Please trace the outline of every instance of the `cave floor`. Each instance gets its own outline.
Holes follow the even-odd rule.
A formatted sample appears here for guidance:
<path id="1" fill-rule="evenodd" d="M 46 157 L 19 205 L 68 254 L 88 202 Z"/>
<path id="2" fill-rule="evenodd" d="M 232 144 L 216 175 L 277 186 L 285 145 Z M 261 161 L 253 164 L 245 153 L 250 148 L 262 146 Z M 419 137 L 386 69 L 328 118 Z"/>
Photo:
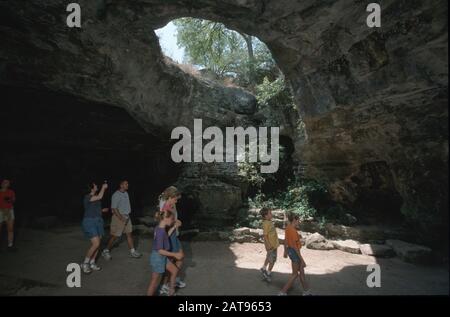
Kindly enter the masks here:
<path id="1" fill-rule="evenodd" d="M 88 244 L 77 225 L 45 231 L 41 230 L 22 229 L 17 233 L 17 245 L 18 251 L 14 253 L 6 252 L 3 241 L 0 253 L 0 295 L 145 295 L 151 273 L 148 259 L 151 248 L 151 238 L 138 238 L 138 248 L 143 254 L 142 259 L 133 259 L 129 257 L 125 240 L 116 248 L 112 250 L 113 259 L 107 263 L 101 258 L 98 263 L 104 270 L 81 276 L 81 288 L 67 288 L 66 283 L 66 266 L 72 262 L 80 262 Z M 306 271 L 313 293 L 317 295 L 410 295 L 449 294 L 449 275 L 448 268 L 436 266 L 418 266 L 406 263 L 396 258 L 388 259 L 376 259 L 372 257 L 347 253 L 340 251 L 322 251 L 301 249 L 308 265 Z M 261 280 L 259 269 L 264 260 L 264 246 L 260 243 L 192 242 L 185 241 L 183 245 L 187 256 L 184 272 L 184 279 L 188 286 L 177 293 L 181 295 L 276 295 L 288 278 L 290 270 L 290 261 L 282 257 L 282 247 L 278 251 L 278 260 L 275 266 L 271 285 Z M 378 263 L 381 268 L 381 288 L 369 288 L 366 284 L 367 276 L 371 273 L 366 271 L 368 264 Z M 301 295 L 301 289 L 296 283 L 289 295 Z"/>

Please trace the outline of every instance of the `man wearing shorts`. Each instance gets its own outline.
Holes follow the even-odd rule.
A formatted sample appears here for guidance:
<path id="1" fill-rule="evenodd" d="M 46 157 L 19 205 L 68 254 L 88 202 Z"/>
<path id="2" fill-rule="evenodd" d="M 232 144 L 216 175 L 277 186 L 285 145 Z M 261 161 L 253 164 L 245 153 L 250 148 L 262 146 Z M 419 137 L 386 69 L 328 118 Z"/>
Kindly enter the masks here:
<path id="1" fill-rule="evenodd" d="M 16 199 L 14 190 L 9 189 L 10 185 L 10 181 L 6 179 L 3 179 L 0 185 L 0 238 L 1 236 L 1 230 L 4 222 L 6 222 L 8 234 L 8 250 L 13 250 L 14 236 L 14 218 L 15 220 L 14 214 L 13 205 Z"/>
<path id="2" fill-rule="evenodd" d="M 103 250 L 102 255 L 107 261 L 111 259 L 110 251 L 116 239 L 121 237 L 124 232 L 127 236 L 127 240 L 130 251 L 130 256 L 134 258 L 140 258 L 141 254 L 134 248 L 134 243 L 132 235 L 132 225 L 130 217 L 131 207 L 128 192 L 128 181 L 124 180 L 120 182 L 119 189 L 113 194 L 111 202 L 112 217 L 110 227 L 110 232 L 111 236 L 108 242 L 107 247 Z"/>

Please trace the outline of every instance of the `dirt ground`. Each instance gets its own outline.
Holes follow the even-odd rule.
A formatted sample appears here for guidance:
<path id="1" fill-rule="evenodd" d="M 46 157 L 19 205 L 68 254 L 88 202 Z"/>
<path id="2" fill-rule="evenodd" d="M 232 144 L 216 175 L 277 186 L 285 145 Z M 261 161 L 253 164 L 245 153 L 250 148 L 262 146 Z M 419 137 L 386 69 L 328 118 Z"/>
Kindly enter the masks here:
<path id="1" fill-rule="evenodd" d="M 151 272 L 148 259 L 151 249 L 151 239 L 141 237 L 138 242 L 138 248 L 143 254 L 142 259 L 133 259 L 129 257 L 125 240 L 112 251 L 113 260 L 106 262 L 100 258 L 99 263 L 103 270 L 89 275 L 82 275 L 81 288 L 67 288 L 66 283 L 66 268 L 69 263 L 81 263 L 88 243 L 83 237 L 79 227 L 73 226 L 48 231 L 34 230 L 22 230 L 18 232 L 17 243 L 18 251 L 14 253 L 6 252 L 4 246 L 0 254 L 0 295 L 145 295 Z M 378 259 L 368 256 L 351 254 L 335 250 L 331 251 L 322 251 L 310 250 L 303 248 L 302 252 L 307 263 L 306 273 L 314 295 L 409 295 L 449 294 L 449 275 L 448 268 L 433 266 L 418 266 L 406 263 L 396 258 L 388 259 Z M 183 246 L 187 255 L 183 276 L 188 287 L 179 291 L 179 295 L 276 295 L 288 278 L 290 271 L 290 261 L 282 257 L 282 247 L 278 251 L 278 260 L 275 266 L 271 284 L 262 281 L 259 270 L 265 258 L 264 245 L 259 243 L 191 242 L 184 241 Z M 367 265 L 377 262 L 381 268 L 381 288 L 369 288 L 366 283 L 367 276 L 371 273 L 366 271 Z M 301 295 L 301 288 L 297 282 L 289 295 Z"/>

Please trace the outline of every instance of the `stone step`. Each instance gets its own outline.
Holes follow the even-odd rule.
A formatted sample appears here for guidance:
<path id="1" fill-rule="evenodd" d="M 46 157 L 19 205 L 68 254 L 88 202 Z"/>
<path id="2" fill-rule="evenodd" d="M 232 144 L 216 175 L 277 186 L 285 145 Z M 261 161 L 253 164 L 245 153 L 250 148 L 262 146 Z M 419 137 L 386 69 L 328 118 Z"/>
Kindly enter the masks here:
<path id="1" fill-rule="evenodd" d="M 331 241 L 331 242 L 336 249 L 346 252 L 355 254 L 359 254 L 361 253 L 360 249 L 360 245 L 357 241 L 348 239 L 349 240 L 339 240 Z"/>
<path id="2" fill-rule="evenodd" d="M 426 264 L 432 262 L 432 249 L 428 247 L 410 243 L 401 240 L 389 239 L 391 240 L 386 240 L 386 244 L 391 247 L 394 251 L 396 255 L 406 262 L 421 264 Z"/>
<path id="3" fill-rule="evenodd" d="M 395 253 L 393 249 L 389 245 L 383 244 L 361 244 L 360 246 L 360 250 L 362 254 L 376 257 L 390 257 L 395 256 Z"/>

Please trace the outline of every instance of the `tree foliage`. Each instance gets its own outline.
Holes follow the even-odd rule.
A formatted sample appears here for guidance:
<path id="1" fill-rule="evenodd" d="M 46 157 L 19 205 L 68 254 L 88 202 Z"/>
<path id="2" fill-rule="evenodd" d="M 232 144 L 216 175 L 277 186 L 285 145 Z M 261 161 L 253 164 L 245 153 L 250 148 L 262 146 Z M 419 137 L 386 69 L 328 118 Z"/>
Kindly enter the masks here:
<path id="1" fill-rule="evenodd" d="M 186 62 L 203 67 L 211 71 L 219 78 L 223 78 L 229 76 L 236 78 L 241 86 L 255 85 L 265 77 L 258 73 L 272 71 L 275 65 L 270 53 L 265 44 L 254 37 L 228 29 L 221 23 L 192 18 L 183 18 L 173 21 L 177 28 L 177 44 L 185 49 L 186 55 Z"/>

